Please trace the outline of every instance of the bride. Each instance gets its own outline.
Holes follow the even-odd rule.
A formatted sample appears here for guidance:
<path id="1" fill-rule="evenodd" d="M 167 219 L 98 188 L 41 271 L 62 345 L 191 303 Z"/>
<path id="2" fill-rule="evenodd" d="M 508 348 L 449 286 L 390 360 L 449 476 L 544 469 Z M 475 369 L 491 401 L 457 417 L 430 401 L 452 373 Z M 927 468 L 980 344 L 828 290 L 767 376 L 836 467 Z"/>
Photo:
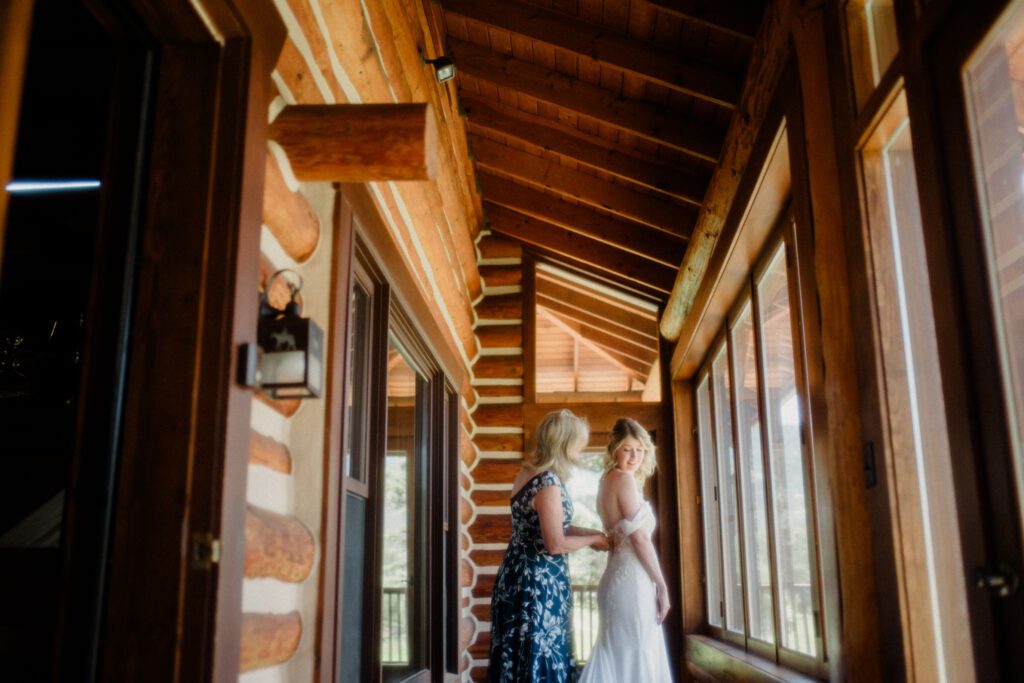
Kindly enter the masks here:
<path id="1" fill-rule="evenodd" d="M 626 681 L 649 683 L 672 682 L 661 623 L 670 608 L 666 585 L 651 538 L 655 523 L 651 505 L 642 498 L 643 483 L 655 470 L 654 446 L 647 431 L 634 419 L 622 418 L 615 422 L 605 456 L 606 473 L 602 479 L 597 499 L 598 511 L 606 528 L 617 538 L 598 588 L 598 602 L 601 620 L 597 642 L 578 683 L 608 683 Z"/>

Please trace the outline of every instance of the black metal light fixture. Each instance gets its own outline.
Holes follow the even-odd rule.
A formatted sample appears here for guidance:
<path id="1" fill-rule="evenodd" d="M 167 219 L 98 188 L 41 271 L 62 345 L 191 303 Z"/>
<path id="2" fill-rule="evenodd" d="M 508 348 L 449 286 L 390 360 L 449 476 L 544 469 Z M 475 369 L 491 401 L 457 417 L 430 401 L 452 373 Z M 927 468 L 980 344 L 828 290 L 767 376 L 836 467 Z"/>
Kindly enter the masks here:
<path id="1" fill-rule="evenodd" d="M 434 69 L 436 79 L 438 83 L 443 83 L 453 78 L 455 74 L 455 65 L 453 61 L 446 56 L 443 55 L 434 59 L 426 59 L 424 55 L 423 59 L 424 63 L 430 64 Z"/>
<path id="2" fill-rule="evenodd" d="M 284 269 L 276 272 L 268 279 L 260 296 L 260 314 L 257 337 L 260 350 L 258 388 L 272 398 L 297 398 L 320 397 L 323 385 L 323 332 L 313 320 L 300 317 L 297 296 L 303 285 L 301 277 L 292 270 Z M 270 304 L 268 296 L 274 281 L 285 273 L 289 273 L 297 279 L 297 283 L 286 279 L 291 298 L 283 309 L 277 309 Z"/>

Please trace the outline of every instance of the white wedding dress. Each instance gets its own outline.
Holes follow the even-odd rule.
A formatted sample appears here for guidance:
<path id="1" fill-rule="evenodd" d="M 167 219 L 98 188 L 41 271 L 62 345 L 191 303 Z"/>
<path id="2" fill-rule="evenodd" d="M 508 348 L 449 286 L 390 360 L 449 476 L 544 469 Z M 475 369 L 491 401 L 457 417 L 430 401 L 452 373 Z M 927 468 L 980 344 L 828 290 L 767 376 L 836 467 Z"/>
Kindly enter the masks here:
<path id="1" fill-rule="evenodd" d="M 641 528 L 650 537 L 656 522 L 650 504 L 645 502 L 631 519 L 623 519 L 614 527 L 625 536 L 610 553 L 598 590 L 600 625 L 597 641 L 578 683 L 672 683 L 663 630 L 657 619 L 657 603 L 655 586 L 640 561 L 632 545 L 629 535 Z"/>

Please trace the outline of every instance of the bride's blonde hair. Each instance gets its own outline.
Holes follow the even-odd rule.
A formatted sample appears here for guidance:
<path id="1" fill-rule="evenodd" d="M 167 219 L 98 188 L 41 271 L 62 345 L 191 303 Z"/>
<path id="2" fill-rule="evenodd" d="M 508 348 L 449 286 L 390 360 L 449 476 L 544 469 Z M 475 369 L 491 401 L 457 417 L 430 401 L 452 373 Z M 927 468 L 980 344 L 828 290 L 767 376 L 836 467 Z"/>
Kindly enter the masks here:
<path id="1" fill-rule="evenodd" d="M 643 461 L 635 473 L 637 484 L 642 489 L 646 481 L 656 471 L 656 462 L 655 447 L 649 434 L 636 420 L 629 418 L 620 418 L 615 423 L 610 434 L 609 440 L 604 457 L 604 467 L 606 472 L 614 469 L 617 465 L 615 453 L 625 440 L 631 437 L 636 439 L 645 450 Z"/>
<path id="2" fill-rule="evenodd" d="M 574 466 L 571 453 L 586 448 L 589 438 L 589 428 L 585 420 L 565 408 L 545 416 L 537 426 L 535 434 L 536 447 L 532 455 L 531 464 L 537 471 L 552 470 L 563 482 L 568 479 Z"/>

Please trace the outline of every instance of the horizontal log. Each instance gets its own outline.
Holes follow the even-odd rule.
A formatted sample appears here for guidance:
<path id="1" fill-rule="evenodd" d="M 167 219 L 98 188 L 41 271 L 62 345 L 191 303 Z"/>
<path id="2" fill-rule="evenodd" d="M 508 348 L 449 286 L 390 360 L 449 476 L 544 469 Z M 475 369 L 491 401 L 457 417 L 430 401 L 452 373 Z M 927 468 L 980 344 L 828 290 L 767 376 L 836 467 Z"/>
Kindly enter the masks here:
<path id="1" fill-rule="evenodd" d="M 479 267 L 480 274 L 484 282 L 486 287 L 513 286 L 520 286 L 522 283 L 522 267 L 513 265 L 508 266 L 494 265 Z"/>
<path id="2" fill-rule="evenodd" d="M 464 495 L 460 497 L 459 505 L 460 513 L 460 520 L 463 527 L 465 527 L 473 517 L 474 511 L 473 505 L 470 499 Z"/>
<path id="3" fill-rule="evenodd" d="M 292 456 L 287 445 L 253 430 L 250 437 L 249 456 L 249 463 L 253 465 L 260 465 L 281 473 L 288 474 L 292 473 Z"/>
<path id="4" fill-rule="evenodd" d="M 491 619 L 490 603 L 479 603 L 472 606 L 470 611 L 476 619 L 482 622 L 489 622 Z"/>
<path id="5" fill-rule="evenodd" d="M 561 164 L 558 160 L 542 157 L 478 136 L 473 136 L 472 140 L 478 168 L 514 178 L 613 214 L 624 220 L 645 225 L 674 237 L 686 237 L 691 233 L 698 214 L 698 208 L 690 204 L 681 205 L 658 196 L 632 189 Z M 484 186 L 485 197 L 494 200 Z"/>
<path id="6" fill-rule="evenodd" d="M 517 239 L 525 243 L 556 254 L 572 263 L 588 266 L 591 271 L 596 270 L 615 278 L 621 278 L 653 289 L 663 295 L 669 294 L 675 280 L 676 269 L 662 265 L 592 238 L 507 208 L 487 203 L 489 217 L 492 230 Z"/>
<path id="7" fill-rule="evenodd" d="M 483 300 L 476 304 L 475 311 L 479 320 L 495 320 L 502 321 L 521 320 L 523 316 L 523 302 L 521 293 L 513 293 L 515 294 L 495 295 L 485 296 Z"/>
<path id="8" fill-rule="evenodd" d="M 273 578 L 288 582 L 302 582 L 309 574 L 313 565 L 315 545 L 312 533 L 298 519 L 249 505 L 247 509 L 245 528 L 246 547 L 245 562 L 245 577 L 250 578 Z"/>
<path id="9" fill-rule="evenodd" d="M 492 574 L 481 574 L 477 576 L 476 581 L 471 591 L 472 596 L 479 599 L 484 598 L 488 599 L 492 596 L 496 576 Z"/>
<path id="10" fill-rule="evenodd" d="M 475 549 L 470 552 L 471 558 L 477 566 L 482 568 L 487 567 L 495 567 L 499 566 L 506 552 L 506 549 L 488 550 Z M 506 504 L 508 498 L 506 494 Z"/>
<path id="11" fill-rule="evenodd" d="M 725 107 L 733 107 L 739 95 L 740 81 L 731 74 L 681 57 L 676 53 L 602 26 L 516 0 L 504 0 L 500 2 L 480 2 L 473 0 L 445 0 L 445 11 L 459 15 L 594 61 L 603 66 L 619 70 L 678 92 Z"/>
<path id="12" fill-rule="evenodd" d="M 469 617 L 464 617 L 460 620 L 459 631 L 460 652 L 465 652 L 471 643 L 475 632 L 475 622 Z"/>
<path id="13" fill-rule="evenodd" d="M 474 443 L 480 452 L 497 452 L 522 453 L 524 449 L 523 436 L 520 434 L 477 434 L 474 438 Z"/>
<path id="14" fill-rule="evenodd" d="M 686 237 L 693 225 L 679 224 L 679 232 L 671 234 L 634 221 L 608 215 L 582 205 L 575 205 L 541 191 L 533 189 L 487 172 L 482 172 L 478 174 L 486 203 L 501 206 L 571 231 L 667 267 L 676 268 L 686 250 Z M 680 214 L 693 213 L 689 208 Z"/>
<path id="15" fill-rule="evenodd" d="M 258 391 L 255 395 L 256 399 L 268 406 L 280 414 L 286 417 L 291 417 L 298 411 L 302 404 L 302 399 L 273 399 Z"/>
<path id="16" fill-rule="evenodd" d="M 546 151 L 636 185 L 650 189 L 697 206 L 701 205 L 710 175 L 668 164 L 657 158 L 594 135 L 590 135 L 577 128 L 489 100 L 462 94 L 460 98 L 469 118 L 470 127 L 476 132 L 488 131 L 513 139 L 521 143 L 540 147 Z"/>
<path id="17" fill-rule="evenodd" d="M 432 108 L 426 103 L 387 104 L 290 105 L 280 113 L 270 126 L 268 135 L 285 150 L 296 178 L 303 181 L 360 182 L 398 180 L 432 180 L 436 176 L 438 149 L 436 125 Z"/>
<path id="18" fill-rule="evenodd" d="M 468 669 L 468 673 L 470 680 L 474 683 L 483 683 L 487 680 L 488 674 L 488 666 L 476 665 L 478 666 L 473 666 Z"/>
<path id="19" fill-rule="evenodd" d="M 478 325 L 475 331 L 480 345 L 482 349 L 495 348 L 522 348 L 522 325 Z"/>
<path id="20" fill-rule="evenodd" d="M 520 92 L 544 102 L 593 118 L 612 127 L 679 151 L 692 157 L 713 163 L 717 161 L 724 133 L 716 127 L 669 113 L 659 106 L 645 102 L 625 99 L 619 94 L 550 69 L 463 41 L 448 39 L 460 73 Z"/>
<path id="21" fill-rule="evenodd" d="M 491 385 L 476 386 L 476 390 L 481 398 L 521 398 L 523 392 L 521 386 Z"/>
<path id="22" fill-rule="evenodd" d="M 498 460 L 481 458 L 470 473 L 476 483 L 497 484 L 512 484 L 523 464 L 521 460 Z"/>
<path id="23" fill-rule="evenodd" d="M 524 377 L 523 358 L 521 354 L 497 356 L 481 356 L 473 366 L 473 374 L 476 379 L 516 379 Z"/>
<path id="24" fill-rule="evenodd" d="M 518 242 L 500 235 L 490 234 L 483 237 L 477 245 L 480 253 L 480 260 L 485 261 L 491 259 L 520 259 L 522 256 L 522 249 Z"/>
<path id="25" fill-rule="evenodd" d="M 491 640 L 491 635 L 489 631 L 485 631 L 478 634 L 475 642 L 470 646 L 468 651 L 472 658 L 477 659 L 488 659 Z"/>
<path id="26" fill-rule="evenodd" d="M 288 661 L 296 652 L 301 638 L 302 624 L 299 612 L 294 611 L 284 614 L 243 613 L 241 620 L 240 670 L 244 672 L 274 666 Z"/>
<path id="27" fill-rule="evenodd" d="M 318 217 L 303 196 L 289 188 L 275 158 L 268 153 L 267 157 L 262 219 L 287 254 L 297 262 L 301 263 L 308 259 L 315 250 L 320 238 L 320 225 Z"/>
<path id="28" fill-rule="evenodd" d="M 474 490 L 472 493 L 472 499 L 475 505 L 480 506 L 508 506 L 510 503 L 510 491 L 506 490 Z"/>
<path id="29" fill-rule="evenodd" d="M 478 427 L 523 427 L 522 407 L 517 404 L 480 404 L 472 416 L 474 421 Z"/>

